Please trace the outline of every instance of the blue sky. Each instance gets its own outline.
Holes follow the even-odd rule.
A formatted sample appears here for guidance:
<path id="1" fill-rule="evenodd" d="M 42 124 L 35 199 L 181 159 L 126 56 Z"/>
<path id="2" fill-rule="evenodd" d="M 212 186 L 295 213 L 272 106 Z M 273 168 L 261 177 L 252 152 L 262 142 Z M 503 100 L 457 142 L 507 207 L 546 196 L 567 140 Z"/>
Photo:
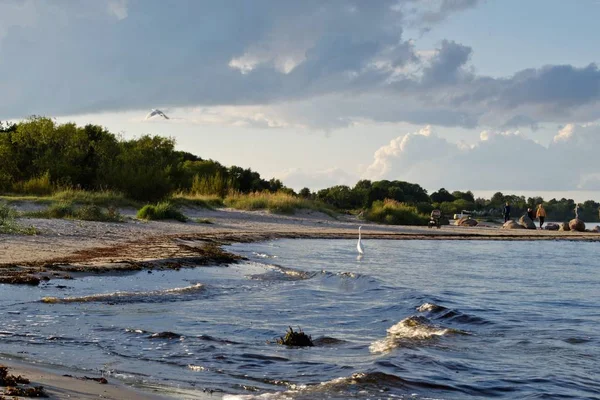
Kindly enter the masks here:
<path id="1" fill-rule="evenodd" d="M 479 74 L 494 76 L 508 76 L 519 70 L 550 64 L 569 64 L 582 67 L 598 60 L 596 54 L 600 54 L 600 42 L 596 39 L 599 32 L 597 21 L 600 14 L 600 0 L 577 0 L 573 1 L 555 0 L 488 0 L 459 14 L 454 15 L 441 23 L 419 41 L 422 46 L 432 47 L 441 40 L 449 38 L 473 47 L 472 62 Z"/>
<path id="2" fill-rule="evenodd" d="M 317 189 L 337 184 L 353 185 L 358 179 L 398 179 L 419 183 L 432 192 L 440 187 L 484 193 L 497 191 L 564 194 L 580 199 L 600 195 L 600 169 L 595 161 L 600 140 L 600 71 L 598 67 L 600 1 L 516 0 L 379 0 L 284 1 L 100 0 L 85 3 L 65 0 L 2 0 L 0 8 L 0 120 L 17 120 L 33 114 L 55 117 L 59 122 L 96 123 L 126 137 L 155 134 L 175 137 L 181 149 L 231 165 L 250 167 L 268 178 L 276 176 L 292 187 Z M 171 117 L 169 121 L 145 117 L 152 108 L 160 108 Z"/>

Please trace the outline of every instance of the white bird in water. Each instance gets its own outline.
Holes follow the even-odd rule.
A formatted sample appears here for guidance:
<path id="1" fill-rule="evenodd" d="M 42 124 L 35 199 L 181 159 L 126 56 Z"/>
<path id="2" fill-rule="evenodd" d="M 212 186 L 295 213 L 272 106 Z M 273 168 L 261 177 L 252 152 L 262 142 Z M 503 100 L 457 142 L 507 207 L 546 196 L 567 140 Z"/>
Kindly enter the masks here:
<path id="1" fill-rule="evenodd" d="M 152 109 L 150 113 L 147 115 L 145 119 L 147 120 L 155 116 L 159 116 L 164 118 L 165 119 L 170 119 L 165 113 L 158 109 Z"/>
<path id="2" fill-rule="evenodd" d="M 363 255 L 364 253 L 364 248 L 361 241 L 361 230 L 362 226 L 359 226 L 359 236 L 357 244 L 357 250 L 360 255 Z"/>

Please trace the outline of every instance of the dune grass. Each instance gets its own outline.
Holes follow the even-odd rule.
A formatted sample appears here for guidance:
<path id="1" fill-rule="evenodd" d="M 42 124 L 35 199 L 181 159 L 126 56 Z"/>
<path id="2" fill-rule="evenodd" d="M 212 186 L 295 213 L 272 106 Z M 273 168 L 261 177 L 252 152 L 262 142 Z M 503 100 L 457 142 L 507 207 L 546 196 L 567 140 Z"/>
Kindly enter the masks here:
<path id="1" fill-rule="evenodd" d="M 57 219 L 74 219 L 88 221 L 115 222 L 122 222 L 124 219 L 117 209 L 113 207 L 104 208 L 94 204 L 90 205 L 76 206 L 72 203 L 64 201 L 54 203 L 43 210 L 23 213 L 23 216 L 38 218 Z"/>
<path id="2" fill-rule="evenodd" d="M 32 226 L 26 227 L 22 226 L 16 222 L 17 213 L 14 209 L 4 202 L 0 202 L 0 234 L 19 234 L 34 235 L 38 233 L 37 229 Z"/>
<path id="3" fill-rule="evenodd" d="M 387 200 L 374 202 L 370 210 L 365 213 L 365 219 L 370 221 L 394 225 L 427 225 L 429 217 L 418 212 L 416 207 L 407 205 L 390 199 L 385 199 Z"/>
<path id="4" fill-rule="evenodd" d="M 273 193 L 267 192 L 256 192 L 248 194 L 230 194 L 223 201 L 226 206 L 237 209 L 246 210 L 269 210 L 270 212 L 284 214 L 292 214 L 297 210 L 304 209 L 323 212 L 335 218 L 335 211 L 321 202 L 316 201 L 303 198 L 282 192 Z"/>
<path id="5" fill-rule="evenodd" d="M 182 192 L 176 192 L 171 196 L 169 200 L 173 205 L 177 206 L 200 207 L 208 209 L 212 209 L 224 206 L 222 198 L 216 195 L 205 195 Z"/>
<path id="6" fill-rule="evenodd" d="M 126 197 L 123 193 L 109 190 L 95 191 L 90 191 L 75 189 L 66 189 L 52 193 L 51 200 L 60 202 L 65 201 L 78 204 L 93 205 L 104 207 L 139 207 L 139 203 Z"/>
<path id="7" fill-rule="evenodd" d="M 137 218 L 145 220 L 176 220 L 182 222 L 187 222 L 187 217 L 179 211 L 178 207 L 170 202 L 161 202 L 153 205 L 151 204 L 146 205 L 140 209 L 137 213 Z"/>
<path id="8" fill-rule="evenodd" d="M 90 191 L 78 189 L 63 189 L 48 195 L 23 195 L 17 194 L 13 195 L 9 194 L 0 196 L 0 199 L 10 204 L 25 202 L 40 204 L 68 203 L 86 205 L 95 205 L 101 207 L 129 207 L 138 208 L 141 204 L 126 197 L 122 193 L 108 190 L 94 191 Z"/>

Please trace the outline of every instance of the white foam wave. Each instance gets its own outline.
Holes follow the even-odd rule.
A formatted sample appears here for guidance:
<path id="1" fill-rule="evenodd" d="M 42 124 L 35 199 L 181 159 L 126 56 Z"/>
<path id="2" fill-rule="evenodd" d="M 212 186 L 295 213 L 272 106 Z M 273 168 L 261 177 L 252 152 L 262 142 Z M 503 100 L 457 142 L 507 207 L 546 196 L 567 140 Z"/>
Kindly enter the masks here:
<path id="1" fill-rule="evenodd" d="M 190 286 L 170 289 L 136 292 L 123 292 L 119 291 L 110 293 L 105 293 L 83 296 L 59 298 L 57 297 L 43 297 L 40 302 L 49 303 L 68 303 L 91 302 L 112 301 L 122 299 L 129 299 L 153 297 L 194 292 L 202 289 L 204 285 L 199 283 Z"/>
<path id="2" fill-rule="evenodd" d="M 387 329 L 387 334 L 386 338 L 373 342 L 369 348 L 372 353 L 388 352 L 395 348 L 399 347 L 405 342 L 417 340 L 426 340 L 445 335 L 453 331 L 451 329 L 434 326 L 425 317 L 412 316 L 402 320 L 398 323 Z"/>
<path id="3" fill-rule="evenodd" d="M 427 312 L 438 311 L 442 309 L 443 309 L 443 307 L 433 303 L 425 303 L 418 307 L 417 306 L 417 311 L 422 312 Z"/>

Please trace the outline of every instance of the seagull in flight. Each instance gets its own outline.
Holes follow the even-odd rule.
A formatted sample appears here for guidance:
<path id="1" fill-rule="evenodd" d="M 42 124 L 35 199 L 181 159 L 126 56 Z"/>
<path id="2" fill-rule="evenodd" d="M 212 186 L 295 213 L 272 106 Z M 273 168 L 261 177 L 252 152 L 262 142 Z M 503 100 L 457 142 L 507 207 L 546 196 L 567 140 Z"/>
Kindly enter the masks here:
<path id="1" fill-rule="evenodd" d="M 165 113 L 158 109 L 152 109 L 150 113 L 147 115 L 145 119 L 147 120 L 155 116 L 159 116 L 164 118 L 165 119 L 170 119 Z"/>

